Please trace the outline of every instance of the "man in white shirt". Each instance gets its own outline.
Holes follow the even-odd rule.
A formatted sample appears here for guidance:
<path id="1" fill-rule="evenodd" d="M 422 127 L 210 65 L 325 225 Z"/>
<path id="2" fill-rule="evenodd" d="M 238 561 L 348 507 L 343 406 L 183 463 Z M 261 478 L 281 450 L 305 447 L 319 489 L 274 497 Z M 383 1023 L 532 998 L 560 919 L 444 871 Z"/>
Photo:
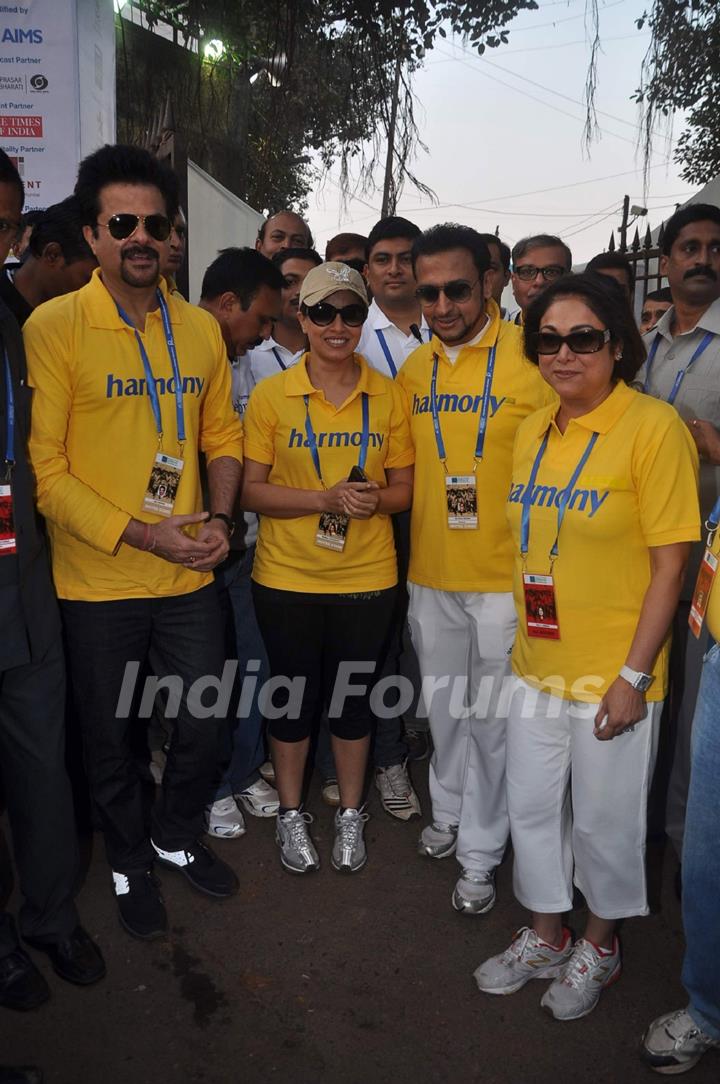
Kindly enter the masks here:
<path id="1" fill-rule="evenodd" d="M 374 368 L 394 379 L 405 360 L 419 345 L 429 341 L 430 333 L 415 292 L 415 279 L 412 268 L 411 251 L 413 241 L 421 232 L 416 225 L 401 217 L 388 217 L 377 223 L 369 234 L 365 275 L 373 297 L 358 350 Z"/>
<path id="2" fill-rule="evenodd" d="M 278 251 L 271 260 L 284 277 L 286 285 L 282 288 L 282 305 L 280 315 L 274 325 L 272 334 L 250 350 L 246 360 L 251 372 L 254 384 L 295 364 L 305 350 L 305 336 L 297 319 L 300 289 L 307 273 L 323 261 L 315 250 L 303 248 L 291 248 Z"/>

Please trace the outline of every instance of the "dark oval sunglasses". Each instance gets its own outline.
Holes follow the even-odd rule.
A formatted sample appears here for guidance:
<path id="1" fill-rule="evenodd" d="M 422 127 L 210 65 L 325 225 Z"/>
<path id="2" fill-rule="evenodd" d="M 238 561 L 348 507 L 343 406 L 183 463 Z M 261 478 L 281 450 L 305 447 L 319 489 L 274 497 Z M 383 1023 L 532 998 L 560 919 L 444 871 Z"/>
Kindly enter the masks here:
<path id="1" fill-rule="evenodd" d="M 550 331 L 542 331 L 532 335 L 530 345 L 538 355 L 550 355 L 558 353 L 564 342 L 574 354 L 587 354 L 598 352 L 611 338 L 611 333 L 609 329 L 600 330 L 588 328 L 574 331 L 565 336 Z"/>
<path id="2" fill-rule="evenodd" d="M 448 300 L 452 302 L 463 302 L 469 300 L 473 289 L 480 279 L 476 279 L 473 283 L 469 283 L 465 280 L 454 280 L 439 286 L 429 284 L 418 286 L 415 292 L 418 299 L 427 304 L 435 304 L 439 298 L 440 293 L 444 293 Z"/>
<path id="3" fill-rule="evenodd" d="M 141 222 L 148 234 L 157 241 L 164 241 L 168 239 L 172 227 L 169 219 L 164 215 L 157 213 L 146 215 L 140 215 L 129 213 L 119 213 L 110 217 L 107 223 L 97 223 L 100 227 L 107 228 L 112 237 L 117 240 L 123 240 L 129 238 L 137 229 Z"/>
<path id="4" fill-rule="evenodd" d="M 363 324 L 367 316 L 367 308 L 361 303 L 352 303 L 341 308 L 338 308 L 327 302 L 320 302 L 307 308 L 307 315 L 311 322 L 318 326 L 323 327 L 331 325 L 338 315 L 346 326 L 353 327 L 358 327 Z"/>

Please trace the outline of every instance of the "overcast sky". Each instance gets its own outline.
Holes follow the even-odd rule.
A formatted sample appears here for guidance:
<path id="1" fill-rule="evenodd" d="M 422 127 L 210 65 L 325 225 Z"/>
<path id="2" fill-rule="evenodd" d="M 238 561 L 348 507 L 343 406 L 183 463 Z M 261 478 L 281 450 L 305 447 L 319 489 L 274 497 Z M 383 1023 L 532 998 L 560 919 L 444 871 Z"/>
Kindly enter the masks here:
<path id="1" fill-rule="evenodd" d="M 637 31 L 635 21 L 649 5 L 646 0 L 601 0 L 601 28 L 604 50 L 599 62 L 598 119 L 603 133 L 587 158 L 582 145 L 584 110 L 582 103 L 589 51 L 584 28 L 585 0 L 539 0 L 539 10 L 522 12 L 511 24 L 508 44 L 479 57 L 459 40 L 439 42 L 414 80 L 421 132 L 430 153 L 418 152 L 414 171 L 436 191 L 440 205 L 434 207 L 407 186 L 397 209 L 424 229 L 438 221 L 459 221 L 493 233 L 498 225 L 501 237 L 511 244 L 528 233 L 557 232 L 569 242 L 576 260 L 585 260 L 606 248 L 612 227 L 619 225 L 623 195 L 629 193 L 632 203 L 643 204 L 642 162 L 636 150 L 638 107 L 629 98 L 638 85 L 642 59 L 649 41 L 649 31 Z M 383 175 L 378 176 L 379 191 L 354 200 L 342 211 L 336 170 L 309 197 L 309 216 L 321 254 L 329 237 L 343 229 L 366 234 L 380 215 Z M 681 179 L 663 137 L 655 141 L 647 204 L 650 214 L 639 224 L 655 226 L 698 189 Z M 673 136 L 680 135 L 682 124 L 676 120 Z"/>

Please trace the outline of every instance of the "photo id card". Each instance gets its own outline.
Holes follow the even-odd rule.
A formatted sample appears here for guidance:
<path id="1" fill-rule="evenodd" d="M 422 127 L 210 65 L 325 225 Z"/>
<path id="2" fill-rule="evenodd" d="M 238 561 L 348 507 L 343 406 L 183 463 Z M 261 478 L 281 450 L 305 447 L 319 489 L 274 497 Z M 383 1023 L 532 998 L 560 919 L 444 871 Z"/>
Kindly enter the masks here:
<path id="1" fill-rule="evenodd" d="M 710 596 L 718 565 L 718 558 L 710 550 L 706 549 L 700 566 L 691 604 L 688 623 L 691 630 L 696 638 L 700 638 Z"/>
<path id="2" fill-rule="evenodd" d="M 0 489 L 0 556 L 17 553 L 14 523 L 12 492 L 10 484 L 1 484 Z"/>
<path id="3" fill-rule="evenodd" d="M 172 515 L 184 464 L 183 460 L 169 456 L 161 452 L 157 452 L 154 461 L 141 510 L 167 517 Z"/>
<path id="4" fill-rule="evenodd" d="M 349 521 L 349 517 L 343 513 L 331 512 L 325 512 L 320 515 L 315 541 L 318 546 L 340 552 L 344 549 Z"/>
<path id="5" fill-rule="evenodd" d="M 527 631 L 529 637 L 560 640 L 555 595 L 554 580 L 552 576 L 523 573 L 523 587 L 525 604 Z"/>
<path id="6" fill-rule="evenodd" d="M 448 525 L 449 529 L 474 529 L 478 527 L 477 506 L 477 493 L 476 478 L 474 474 L 454 476 L 447 475 L 445 479 Z"/>

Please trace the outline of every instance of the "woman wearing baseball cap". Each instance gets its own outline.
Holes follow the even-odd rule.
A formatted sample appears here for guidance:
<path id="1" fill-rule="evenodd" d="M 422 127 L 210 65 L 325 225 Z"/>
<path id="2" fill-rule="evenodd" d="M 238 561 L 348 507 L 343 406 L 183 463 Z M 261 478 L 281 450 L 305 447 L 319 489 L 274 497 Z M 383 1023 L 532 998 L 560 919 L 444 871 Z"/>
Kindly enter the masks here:
<path id="1" fill-rule="evenodd" d="M 245 417 L 243 507 L 261 514 L 253 577 L 254 602 L 277 693 L 264 699 L 280 801 L 276 835 L 283 867 L 300 874 L 319 868 L 319 857 L 307 829 L 313 818 L 302 809 L 302 789 L 311 734 L 324 709 L 328 711 L 341 803 L 336 815 L 331 865 L 342 872 L 357 872 L 365 863 L 363 789 L 373 717 L 369 702 L 373 679 L 386 646 L 395 604 L 397 569 L 390 514 L 406 510 L 411 505 L 414 457 L 404 396 L 391 380 L 371 368 L 356 351 L 369 305 L 361 274 L 344 264 L 330 261 L 310 270 L 301 289 L 299 319 L 310 346 L 297 365 L 264 381 L 253 390 Z"/>

